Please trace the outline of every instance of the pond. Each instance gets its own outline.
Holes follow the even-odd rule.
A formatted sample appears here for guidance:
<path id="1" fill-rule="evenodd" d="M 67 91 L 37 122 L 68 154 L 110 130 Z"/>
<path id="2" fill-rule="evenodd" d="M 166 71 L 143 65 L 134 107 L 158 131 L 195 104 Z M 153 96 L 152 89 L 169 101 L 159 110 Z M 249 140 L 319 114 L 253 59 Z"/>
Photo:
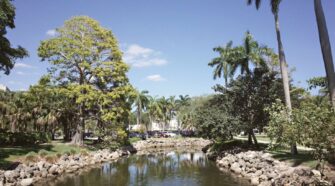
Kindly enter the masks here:
<path id="1" fill-rule="evenodd" d="M 59 179 L 54 183 L 48 185 L 57 186 L 105 186 L 109 185 L 122 186 L 132 185 L 137 186 L 151 185 L 156 186 L 196 186 L 227 185 L 225 186 L 248 185 L 248 181 L 232 176 L 231 174 L 220 171 L 213 161 L 209 161 L 206 157 L 204 153 L 199 150 L 168 150 L 166 149 L 149 153 L 133 155 L 127 158 L 122 158 L 115 162 L 105 163 L 98 167 L 85 171 L 78 175 L 66 176 Z"/>

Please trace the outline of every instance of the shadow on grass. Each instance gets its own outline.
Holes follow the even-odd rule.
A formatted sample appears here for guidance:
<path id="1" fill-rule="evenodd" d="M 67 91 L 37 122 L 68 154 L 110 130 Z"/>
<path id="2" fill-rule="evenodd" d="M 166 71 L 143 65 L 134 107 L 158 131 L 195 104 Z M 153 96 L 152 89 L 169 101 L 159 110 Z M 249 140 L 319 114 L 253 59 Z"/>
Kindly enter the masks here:
<path id="1" fill-rule="evenodd" d="M 7 169 L 14 163 L 20 160 L 17 158 L 20 156 L 22 156 L 30 152 L 37 152 L 42 149 L 49 151 L 52 151 L 53 145 L 37 145 L 33 146 L 6 146 L 4 147 L 0 146 L 0 169 Z"/>
<path id="2" fill-rule="evenodd" d="M 313 155 L 306 151 L 299 151 L 299 154 L 297 155 L 291 155 L 291 153 L 287 151 L 283 150 L 279 150 L 277 151 L 270 151 L 269 153 L 273 154 L 273 158 L 277 159 L 281 161 L 284 161 L 292 163 L 292 166 L 295 167 L 301 165 L 307 166 L 313 168 L 315 168 L 317 164 L 317 162 L 313 157 Z"/>

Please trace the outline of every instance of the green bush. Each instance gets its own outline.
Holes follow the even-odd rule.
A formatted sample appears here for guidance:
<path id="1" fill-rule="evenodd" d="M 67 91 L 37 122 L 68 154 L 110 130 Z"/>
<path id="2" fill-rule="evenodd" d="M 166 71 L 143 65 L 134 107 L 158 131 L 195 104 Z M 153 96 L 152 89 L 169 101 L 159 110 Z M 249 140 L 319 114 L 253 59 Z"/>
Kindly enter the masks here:
<path id="1" fill-rule="evenodd" d="M 279 145 L 288 145 L 294 142 L 313 149 L 314 157 L 320 162 L 328 158 L 335 150 L 334 142 L 335 136 L 335 116 L 331 106 L 323 103 L 316 103 L 312 100 L 306 100 L 301 103 L 299 108 L 293 108 L 291 112 L 288 111 L 284 105 L 278 102 L 269 109 L 270 113 L 270 121 L 268 134 L 272 141 Z"/>
<path id="2" fill-rule="evenodd" d="M 48 151 L 47 151 L 43 149 L 39 151 L 38 154 L 41 158 L 43 158 L 48 155 Z"/>
<path id="3" fill-rule="evenodd" d="M 82 149 L 80 152 L 81 155 L 84 156 L 88 156 L 89 154 L 87 150 L 86 149 Z"/>
<path id="4" fill-rule="evenodd" d="M 70 152 L 71 155 L 74 155 L 78 152 L 74 149 L 71 149 Z"/>
<path id="5" fill-rule="evenodd" d="M 57 161 L 58 157 L 54 155 L 49 155 L 45 156 L 45 161 L 49 163 L 55 163 Z"/>
<path id="6" fill-rule="evenodd" d="M 59 158 L 63 155 L 62 154 L 58 152 L 57 154 L 56 152 L 56 157 Z"/>
<path id="7" fill-rule="evenodd" d="M 37 162 L 38 160 L 38 155 L 34 152 L 28 152 L 30 153 L 26 154 L 25 159 L 25 161 L 30 162 Z"/>
<path id="8" fill-rule="evenodd" d="M 50 140 L 51 139 L 49 134 L 47 133 L 31 132 L 33 133 L 23 132 L 8 132 L 0 131 L 0 145 L 32 145 L 49 142 Z"/>
<path id="9" fill-rule="evenodd" d="M 64 155 L 70 156 L 71 155 L 70 151 L 64 151 L 63 154 Z"/>

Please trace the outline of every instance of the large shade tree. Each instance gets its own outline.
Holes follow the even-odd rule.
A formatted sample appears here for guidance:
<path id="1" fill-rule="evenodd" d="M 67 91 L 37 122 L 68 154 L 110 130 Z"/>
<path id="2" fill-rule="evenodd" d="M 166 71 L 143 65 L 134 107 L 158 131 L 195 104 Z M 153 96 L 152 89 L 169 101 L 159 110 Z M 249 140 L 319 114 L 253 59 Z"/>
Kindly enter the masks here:
<path id="1" fill-rule="evenodd" d="M 283 84 L 285 99 L 285 103 L 288 109 L 291 110 L 292 108 L 290 93 L 290 83 L 287 64 L 283 45 L 281 37 L 281 33 L 279 23 L 279 7 L 282 0 L 270 0 L 270 2 L 271 10 L 274 16 L 275 23 L 275 27 L 277 38 L 278 50 L 279 58 L 281 73 Z M 261 4 L 262 0 L 247 0 L 247 5 L 255 4 L 256 8 L 259 9 Z M 292 144 L 291 148 L 291 152 L 292 154 L 296 154 L 298 153 L 297 149 L 296 144 Z"/>
<path id="2" fill-rule="evenodd" d="M 50 39 L 41 42 L 38 52 L 43 61 L 48 60 L 52 65 L 50 72 L 53 78 L 59 85 L 63 87 L 68 96 L 74 98 L 78 108 L 78 121 L 75 134 L 72 140 L 72 144 L 83 145 L 83 135 L 85 127 L 85 120 L 96 115 L 95 119 L 105 124 L 104 127 L 110 127 L 114 124 L 121 124 L 128 115 L 130 111 L 130 106 L 127 102 L 128 96 L 133 90 L 129 83 L 126 73 L 129 66 L 122 61 L 122 54 L 118 47 L 117 41 L 111 31 L 103 27 L 95 20 L 86 16 L 77 16 L 65 22 L 64 26 L 57 29 L 57 35 Z"/>
<path id="3" fill-rule="evenodd" d="M 16 58 L 17 59 L 22 58 L 28 55 L 28 53 L 23 47 L 19 46 L 16 48 L 12 47 L 10 42 L 5 36 L 7 33 L 7 29 L 14 29 L 15 27 L 14 21 L 15 17 L 15 7 L 11 4 L 10 0 L 1 0 L 0 3 L 0 70 L 5 72 L 4 73 L 8 75 L 10 71 L 14 66 Z"/>

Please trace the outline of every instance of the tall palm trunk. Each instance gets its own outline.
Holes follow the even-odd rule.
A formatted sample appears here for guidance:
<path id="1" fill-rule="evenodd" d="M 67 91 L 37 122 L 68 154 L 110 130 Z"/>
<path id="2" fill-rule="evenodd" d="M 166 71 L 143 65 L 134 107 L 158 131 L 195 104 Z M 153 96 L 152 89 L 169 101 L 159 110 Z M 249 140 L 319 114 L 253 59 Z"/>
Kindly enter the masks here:
<path id="1" fill-rule="evenodd" d="M 137 119 L 136 117 L 137 121 L 137 125 L 140 125 L 141 119 L 141 105 L 139 104 L 137 108 Z"/>
<path id="2" fill-rule="evenodd" d="M 285 100 L 286 106 L 290 111 L 292 110 L 290 94 L 289 81 L 288 71 L 287 66 L 284 49 L 283 46 L 281 39 L 281 34 L 279 24 L 279 18 L 278 13 L 274 13 L 275 24 L 277 39 L 278 45 L 280 66 L 283 84 L 284 90 Z M 297 149 L 296 144 L 294 141 L 291 145 L 291 154 L 295 155 L 296 154 L 298 153 Z"/>
<path id="3" fill-rule="evenodd" d="M 314 0 L 315 12 L 317 23 L 319 33 L 319 37 L 322 51 L 323 58 L 326 72 L 328 84 L 328 87 L 330 95 L 330 100 L 332 104 L 333 108 L 335 108 L 335 76 L 333 60 L 331 46 L 329 38 L 327 26 L 324 14 L 322 5 L 321 0 Z"/>

